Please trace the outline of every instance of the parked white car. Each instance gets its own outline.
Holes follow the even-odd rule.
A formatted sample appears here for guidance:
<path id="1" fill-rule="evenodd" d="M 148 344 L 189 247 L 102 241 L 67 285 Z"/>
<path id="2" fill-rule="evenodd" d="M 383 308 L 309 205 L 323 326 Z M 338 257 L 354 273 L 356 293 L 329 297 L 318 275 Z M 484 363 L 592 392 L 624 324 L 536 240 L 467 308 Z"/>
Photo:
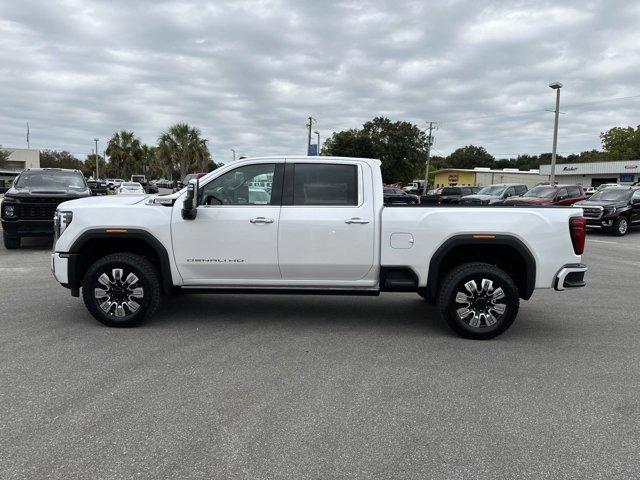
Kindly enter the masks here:
<path id="1" fill-rule="evenodd" d="M 487 339 L 503 333 L 515 320 L 521 299 L 528 300 L 536 288 L 562 290 L 584 286 L 586 267 L 581 262 L 585 239 L 585 220 L 579 207 L 492 207 L 432 205 L 385 207 L 379 160 L 332 157 L 267 157 L 240 160 L 211 172 L 175 194 L 138 198 L 116 197 L 79 199 L 61 204 L 55 213 L 55 242 L 51 265 L 56 279 L 78 297 L 81 291 L 85 306 L 98 321 L 110 326 L 135 326 L 158 309 L 162 294 L 179 290 L 186 293 L 256 293 L 378 295 L 382 292 L 416 292 L 429 302 L 437 302 L 439 312 L 455 332 L 468 338 Z M 270 191 L 252 187 L 257 178 L 273 178 Z"/>
<path id="2" fill-rule="evenodd" d="M 145 193 L 144 189 L 139 182 L 122 182 L 117 189 L 117 195 L 144 195 Z"/>

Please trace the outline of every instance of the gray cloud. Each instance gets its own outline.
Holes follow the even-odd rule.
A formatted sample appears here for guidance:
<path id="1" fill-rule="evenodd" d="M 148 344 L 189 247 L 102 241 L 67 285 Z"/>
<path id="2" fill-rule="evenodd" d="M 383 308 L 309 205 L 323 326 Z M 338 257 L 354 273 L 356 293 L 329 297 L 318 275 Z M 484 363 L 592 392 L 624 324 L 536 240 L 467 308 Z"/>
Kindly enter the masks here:
<path id="1" fill-rule="evenodd" d="M 305 152 L 305 117 L 313 115 L 324 138 L 334 131 L 355 127 L 379 114 L 424 125 L 426 120 L 437 121 L 436 153 L 447 153 L 459 146 L 475 142 L 499 156 L 550 151 L 552 127 L 554 95 L 546 85 L 555 79 L 563 82 L 559 151 L 568 153 L 599 147 L 599 133 L 614 125 L 639 125 L 640 98 L 583 105 L 601 99 L 640 95 L 640 6 L 635 2 L 603 0 L 563 2 L 443 1 L 346 1 L 338 2 L 294 1 L 164 2 L 20 1 L 0 0 L 0 143 L 7 146 L 24 146 L 26 120 L 30 122 L 33 148 L 67 149 L 79 155 L 89 153 L 94 136 L 104 142 L 116 129 L 133 129 L 146 143 L 154 143 L 159 133 L 175 121 L 187 121 L 199 127 L 210 141 L 212 152 L 218 161 L 229 161 L 231 147 L 246 155 Z"/>

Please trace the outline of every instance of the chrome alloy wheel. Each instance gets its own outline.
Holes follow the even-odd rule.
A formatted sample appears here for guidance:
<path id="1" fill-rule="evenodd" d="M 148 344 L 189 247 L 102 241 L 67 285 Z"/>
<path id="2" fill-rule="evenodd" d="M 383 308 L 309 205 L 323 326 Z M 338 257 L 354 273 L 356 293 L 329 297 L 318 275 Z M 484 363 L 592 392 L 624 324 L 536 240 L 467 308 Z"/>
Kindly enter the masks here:
<path id="1" fill-rule="evenodd" d="M 493 281 L 488 279 L 482 278 L 479 290 L 475 280 L 469 280 L 464 285 L 466 291 L 459 291 L 456 293 L 455 302 L 461 306 L 456 311 L 459 318 L 472 327 L 483 328 L 490 327 L 494 325 L 502 319 L 507 308 L 506 304 L 497 302 L 505 297 L 505 293 L 501 287 L 494 288 Z"/>
<path id="2" fill-rule="evenodd" d="M 105 288 L 94 288 L 94 296 L 100 307 L 106 314 L 117 317 L 124 317 L 134 313 L 141 307 L 139 302 L 144 296 L 144 292 L 143 287 L 139 285 L 139 278 L 133 273 L 129 273 L 123 281 L 124 272 L 122 268 L 112 268 L 111 275 L 107 272 L 101 274 L 97 281 Z"/>
<path id="3" fill-rule="evenodd" d="M 628 229 L 628 224 L 627 220 L 623 217 L 621 217 L 618 224 L 618 232 L 622 235 L 626 234 Z"/>

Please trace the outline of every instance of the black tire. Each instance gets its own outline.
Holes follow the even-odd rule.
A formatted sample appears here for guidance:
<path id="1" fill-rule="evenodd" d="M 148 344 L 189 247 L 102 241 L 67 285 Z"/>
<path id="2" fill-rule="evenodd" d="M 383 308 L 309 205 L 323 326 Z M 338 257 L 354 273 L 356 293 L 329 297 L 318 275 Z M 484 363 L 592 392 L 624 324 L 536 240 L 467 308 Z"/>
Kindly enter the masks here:
<path id="1" fill-rule="evenodd" d="M 625 236 L 629 229 L 629 220 L 625 217 L 621 215 L 616 218 L 613 224 L 612 228 L 611 233 L 616 236 Z"/>
<path id="2" fill-rule="evenodd" d="M 455 332 L 462 337 L 481 340 L 493 338 L 501 334 L 509 328 L 516 318 L 519 307 L 519 294 L 517 286 L 507 273 L 493 265 L 482 263 L 466 263 L 454 268 L 445 276 L 438 295 L 438 308 L 442 317 Z M 473 281 L 478 295 L 473 295 L 473 288 L 468 289 L 465 284 Z M 459 314 L 465 307 L 470 312 L 467 314 Z M 458 298 L 459 293 L 468 300 L 462 301 Z M 483 285 L 483 280 L 488 280 L 492 283 L 486 283 L 487 289 Z M 491 308 L 500 305 L 497 309 Z M 501 288 L 503 297 L 499 292 Z M 497 298 L 491 298 L 497 294 Z"/>
<path id="3" fill-rule="evenodd" d="M 16 249 L 20 248 L 21 241 L 20 237 L 12 237 L 7 235 L 6 232 L 3 232 L 3 242 L 6 249 Z"/>
<path id="4" fill-rule="evenodd" d="M 82 287 L 82 295 L 85 305 L 94 318 L 106 325 L 112 327 L 134 327 L 139 325 L 159 308 L 161 297 L 161 285 L 158 273 L 153 264 L 141 256 L 129 253 L 117 253 L 103 257 L 90 266 L 85 275 Z M 133 274 L 138 280 L 130 279 L 128 274 Z"/>

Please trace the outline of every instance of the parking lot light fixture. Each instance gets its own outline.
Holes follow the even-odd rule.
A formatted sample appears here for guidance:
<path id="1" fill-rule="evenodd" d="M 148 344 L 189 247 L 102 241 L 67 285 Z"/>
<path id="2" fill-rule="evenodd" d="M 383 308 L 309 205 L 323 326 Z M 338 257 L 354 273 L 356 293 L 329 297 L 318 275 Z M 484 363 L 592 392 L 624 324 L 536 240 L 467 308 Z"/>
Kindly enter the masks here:
<path id="1" fill-rule="evenodd" d="M 556 162 L 557 142 L 559 115 L 560 94 L 560 90 L 563 86 L 562 83 L 556 81 L 549 84 L 549 87 L 556 90 L 555 118 L 552 150 L 552 154 L 550 174 L 550 184 L 553 185 L 555 184 L 555 170 Z"/>

